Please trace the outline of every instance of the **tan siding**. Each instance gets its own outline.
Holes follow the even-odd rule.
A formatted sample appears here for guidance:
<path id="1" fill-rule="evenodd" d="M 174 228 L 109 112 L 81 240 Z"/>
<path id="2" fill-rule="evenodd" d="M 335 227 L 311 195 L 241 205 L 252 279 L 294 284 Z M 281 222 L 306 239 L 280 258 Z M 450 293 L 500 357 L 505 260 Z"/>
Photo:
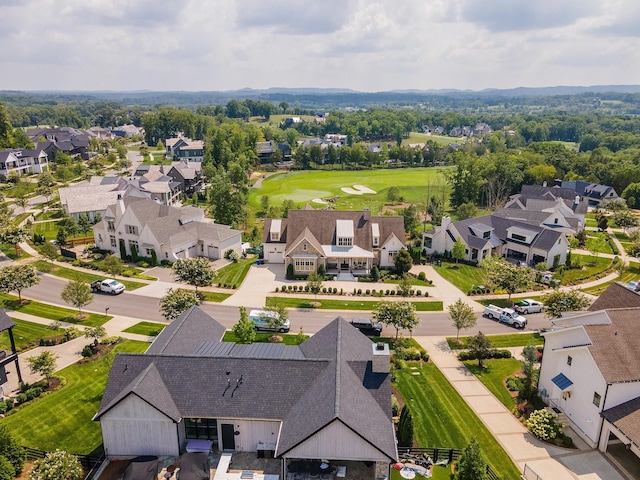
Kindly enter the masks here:
<path id="1" fill-rule="evenodd" d="M 292 458 L 319 458 L 362 461 L 379 461 L 383 462 L 388 461 L 387 457 L 339 421 L 334 421 L 323 429 L 307 440 L 293 449 L 287 452 L 286 456 Z"/>

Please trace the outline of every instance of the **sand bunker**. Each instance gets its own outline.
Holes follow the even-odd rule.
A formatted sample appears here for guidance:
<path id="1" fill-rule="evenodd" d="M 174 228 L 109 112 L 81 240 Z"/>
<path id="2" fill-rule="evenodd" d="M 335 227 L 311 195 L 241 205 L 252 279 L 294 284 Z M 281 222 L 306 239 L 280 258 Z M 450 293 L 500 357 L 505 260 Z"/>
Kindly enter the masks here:
<path id="1" fill-rule="evenodd" d="M 376 194 L 377 192 L 365 186 L 359 185 L 354 185 L 353 188 L 349 187 L 342 187 L 341 190 L 346 193 L 349 194 L 355 195 L 370 194 Z"/>
<path id="2" fill-rule="evenodd" d="M 311 200 L 313 201 L 311 202 L 315 203 L 320 204 L 327 204 L 329 203 L 319 198 L 315 198 Z"/>

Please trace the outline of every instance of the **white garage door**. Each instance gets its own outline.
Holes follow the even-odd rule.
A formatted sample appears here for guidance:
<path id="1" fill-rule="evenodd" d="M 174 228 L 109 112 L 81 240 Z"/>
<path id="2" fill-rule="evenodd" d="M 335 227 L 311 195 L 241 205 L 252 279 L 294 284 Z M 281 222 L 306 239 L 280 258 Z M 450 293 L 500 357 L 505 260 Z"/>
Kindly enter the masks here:
<path id="1" fill-rule="evenodd" d="M 278 251 L 274 250 L 272 251 L 267 251 L 265 257 L 266 261 L 269 263 L 284 263 L 284 252 L 282 251 Z"/>

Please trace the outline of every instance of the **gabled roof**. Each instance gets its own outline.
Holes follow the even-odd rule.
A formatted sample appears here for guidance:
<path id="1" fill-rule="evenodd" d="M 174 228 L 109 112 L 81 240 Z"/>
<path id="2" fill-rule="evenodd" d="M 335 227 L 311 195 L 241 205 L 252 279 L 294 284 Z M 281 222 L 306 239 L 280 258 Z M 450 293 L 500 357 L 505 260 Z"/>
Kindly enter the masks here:
<path id="1" fill-rule="evenodd" d="M 601 413 L 604 418 L 616 427 L 632 442 L 638 447 L 640 447 L 640 396 L 606 410 Z"/>
<path id="2" fill-rule="evenodd" d="M 606 309 L 621 308 L 640 308 L 640 293 L 636 292 L 625 287 L 624 284 L 617 282 L 613 282 L 608 287 L 591 305 L 588 309 L 590 311 L 594 311 Z"/>
<path id="3" fill-rule="evenodd" d="M 299 346 L 229 345 L 221 342 L 216 349 L 214 337 L 225 329 L 196 306 L 163 330 L 146 354 L 116 354 L 100 408 L 94 419 L 98 419 L 121 401 L 133 393 L 177 422 L 182 418 L 238 418 L 282 421 L 277 454 L 281 455 L 335 421 L 340 422 L 391 460 L 396 460 L 397 454 L 390 408 L 390 379 L 388 373 L 371 372 L 373 343 L 343 319 L 339 317 Z"/>
<path id="4" fill-rule="evenodd" d="M 599 369 L 607 383 L 631 381 L 640 381 L 640 338 L 638 334 L 638 325 L 640 317 L 640 308 L 619 308 L 605 310 L 611 321 L 611 324 L 584 325 L 585 330 L 591 340 L 592 344 L 589 349 Z"/>
<path id="5" fill-rule="evenodd" d="M 285 251 L 285 255 L 290 255 L 292 250 L 304 240 L 305 240 L 319 253 L 323 253 L 323 248 L 322 246 L 311 232 L 309 228 L 305 228 L 295 240 L 291 242 L 289 242 Z"/>

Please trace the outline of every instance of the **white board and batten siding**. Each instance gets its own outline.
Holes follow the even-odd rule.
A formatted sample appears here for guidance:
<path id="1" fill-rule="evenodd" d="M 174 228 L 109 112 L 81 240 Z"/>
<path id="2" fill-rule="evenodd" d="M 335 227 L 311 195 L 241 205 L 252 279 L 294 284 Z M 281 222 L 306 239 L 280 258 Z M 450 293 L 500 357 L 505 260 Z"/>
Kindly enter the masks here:
<path id="1" fill-rule="evenodd" d="M 338 420 L 334 421 L 312 436 L 286 453 L 286 457 L 291 458 L 318 458 L 335 459 L 359 461 L 375 461 L 388 462 L 389 460 L 385 455 Z"/>
<path id="2" fill-rule="evenodd" d="M 111 457 L 137 455 L 178 456 L 180 452 L 178 439 L 177 426 L 171 419 L 135 395 L 130 394 L 100 418 L 104 446 L 106 454 Z"/>
<path id="3" fill-rule="evenodd" d="M 242 451 L 253 452 L 257 450 L 257 446 L 260 441 L 267 444 L 276 443 L 279 436 L 281 423 L 280 421 L 259 420 L 249 420 L 227 419 L 217 418 L 218 430 L 218 438 L 222 439 L 221 424 L 234 424 L 235 430 L 240 433 L 235 436 L 235 451 Z"/>

